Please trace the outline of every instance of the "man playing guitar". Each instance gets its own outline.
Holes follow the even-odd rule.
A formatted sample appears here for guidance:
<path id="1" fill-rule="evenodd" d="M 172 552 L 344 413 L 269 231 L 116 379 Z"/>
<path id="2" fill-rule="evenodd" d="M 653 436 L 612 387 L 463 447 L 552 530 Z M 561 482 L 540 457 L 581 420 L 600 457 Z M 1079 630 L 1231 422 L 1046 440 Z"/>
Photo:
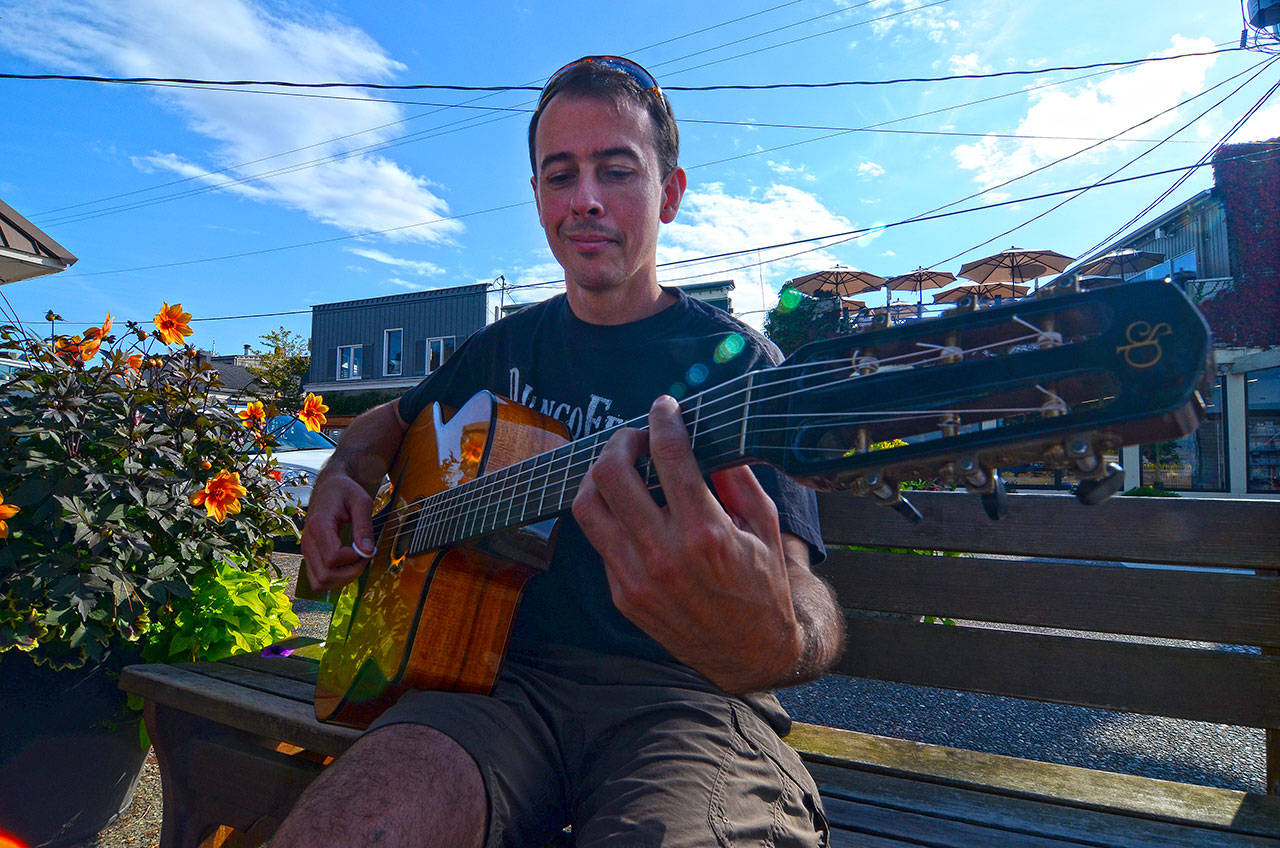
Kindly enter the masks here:
<path id="1" fill-rule="evenodd" d="M 575 845 L 700 846 L 717 844 L 826 845 L 826 828 L 818 793 L 798 757 L 780 740 L 790 723 L 769 689 L 815 678 L 834 661 L 842 646 L 843 622 L 830 591 L 809 569 L 822 552 L 813 495 L 770 469 L 728 468 L 703 478 L 675 399 L 777 360 L 776 347 L 734 319 L 657 282 L 656 253 L 659 225 L 674 220 L 687 182 L 677 163 L 678 135 L 668 100 L 648 72 L 619 57 L 586 57 L 553 74 L 542 94 L 529 129 L 532 183 L 541 225 L 566 278 L 566 293 L 483 329 L 403 399 L 370 410 L 353 422 L 314 487 L 302 544 L 309 580 L 317 590 L 341 586 L 360 575 L 375 547 L 369 490 L 386 474 L 412 421 L 435 402 L 454 410 L 476 391 L 489 390 L 559 418 L 576 438 L 648 414 L 648 430 L 618 427 L 588 473 L 559 529 L 550 570 L 532 580 L 525 591 L 500 679 L 490 696 L 421 690 L 407 693 L 311 785 L 273 840 L 275 846 L 543 845 L 570 824 Z M 662 492 L 655 499 L 635 466 L 647 454 L 658 472 Z"/>

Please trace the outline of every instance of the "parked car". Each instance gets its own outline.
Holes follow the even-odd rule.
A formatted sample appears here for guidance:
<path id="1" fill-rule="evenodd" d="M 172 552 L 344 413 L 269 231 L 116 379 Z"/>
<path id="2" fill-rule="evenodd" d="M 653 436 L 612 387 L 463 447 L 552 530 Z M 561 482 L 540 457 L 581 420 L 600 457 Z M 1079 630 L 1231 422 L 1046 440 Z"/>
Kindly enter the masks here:
<path id="1" fill-rule="evenodd" d="M 275 436 L 277 443 L 274 453 L 278 468 L 282 473 L 284 491 L 295 499 L 299 507 L 306 509 L 316 475 L 333 452 L 336 442 L 321 433 L 311 431 L 300 421 L 291 415 L 278 415 L 268 421 L 267 430 Z"/>

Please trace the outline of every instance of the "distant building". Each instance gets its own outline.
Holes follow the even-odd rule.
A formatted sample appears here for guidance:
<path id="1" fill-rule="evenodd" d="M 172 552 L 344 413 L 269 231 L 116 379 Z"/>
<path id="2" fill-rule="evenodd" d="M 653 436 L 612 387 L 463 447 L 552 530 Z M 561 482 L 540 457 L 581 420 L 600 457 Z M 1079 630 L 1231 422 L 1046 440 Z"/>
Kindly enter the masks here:
<path id="1" fill-rule="evenodd" d="M 1185 289 L 1205 315 L 1213 333 L 1217 374 L 1204 421 L 1196 433 L 1177 441 L 1126 449 L 1122 458 L 1128 486 L 1153 485 L 1180 492 L 1280 495 L 1280 162 L 1275 155 L 1279 141 L 1223 146 L 1214 157 L 1215 185 L 1158 217 L 1147 221 L 1088 257 L 1080 257 L 1079 266 L 1116 250 L 1134 249 L 1162 254 L 1166 261 L 1147 270 L 1125 276 L 1122 282 L 1162 278 Z M 1044 479 L 1043 472 L 1035 482 L 1062 485 L 1061 480 Z"/>
<path id="2" fill-rule="evenodd" d="M 199 359 L 214 368 L 218 373 L 224 390 L 234 395 L 246 393 L 254 387 L 264 386 L 253 374 L 248 371 L 248 367 L 259 365 L 260 357 L 250 353 L 250 346 L 244 345 L 244 354 L 218 355 L 202 350 L 198 352 Z"/>
<path id="3" fill-rule="evenodd" d="M 342 399 L 360 395 L 371 399 L 398 395 L 441 365 L 466 338 L 485 325 L 487 284 L 465 286 L 317 305 L 312 307 L 311 362 L 303 390 L 323 394 L 327 403 L 346 412 L 357 411 L 343 408 Z"/>

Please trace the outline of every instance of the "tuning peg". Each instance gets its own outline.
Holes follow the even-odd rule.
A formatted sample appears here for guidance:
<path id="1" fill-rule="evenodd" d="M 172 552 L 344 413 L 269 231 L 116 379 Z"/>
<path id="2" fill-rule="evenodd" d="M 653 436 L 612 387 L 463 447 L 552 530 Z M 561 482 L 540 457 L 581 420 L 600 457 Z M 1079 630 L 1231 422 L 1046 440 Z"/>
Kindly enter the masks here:
<path id="1" fill-rule="evenodd" d="M 1082 480 L 1074 488 L 1074 493 L 1080 502 L 1087 505 L 1095 505 L 1103 502 L 1119 492 L 1124 487 L 1124 470 L 1118 463 L 1110 462 L 1105 465 L 1102 475 L 1094 479 Z"/>
<path id="2" fill-rule="evenodd" d="M 1007 491 L 1003 482 L 999 477 L 993 475 L 994 481 L 991 491 L 982 493 L 981 498 L 982 505 L 986 513 L 991 520 L 998 520 L 1007 514 L 1009 502 Z"/>

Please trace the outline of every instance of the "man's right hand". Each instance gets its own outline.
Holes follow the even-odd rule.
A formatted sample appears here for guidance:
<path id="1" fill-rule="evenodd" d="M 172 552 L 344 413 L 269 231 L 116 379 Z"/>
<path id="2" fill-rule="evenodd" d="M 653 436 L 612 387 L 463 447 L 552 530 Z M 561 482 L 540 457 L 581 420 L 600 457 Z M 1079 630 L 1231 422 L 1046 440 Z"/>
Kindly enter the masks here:
<path id="1" fill-rule="evenodd" d="M 359 576 L 375 544 L 371 518 L 373 501 L 362 485 L 349 476 L 340 473 L 324 475 L 318 480 L 310 498 L 301 545 L 309 582 L 316 591 L 325 591 L 343 585 Z M 353 544 L 343 544 L 340 534 L 349 527 Z"/>
<path id="2" fill-rule="evenodd" d="M 369 493 L 386 474 L 408 426 L 399 416 L 397 401 L 391 401 L 363 413 L 348 426 L 334 452 L 316 479 L 307 509 L 308 515 L 301 542 L 307 576 L 312 588 L 321 592 L 343 585 L 359 576 L 367 560 L 373 555 L 375 543 L 372 522 L 373 500 Z M 342 533 L 349 528 L 354 546 L 342 542 Z"/>

